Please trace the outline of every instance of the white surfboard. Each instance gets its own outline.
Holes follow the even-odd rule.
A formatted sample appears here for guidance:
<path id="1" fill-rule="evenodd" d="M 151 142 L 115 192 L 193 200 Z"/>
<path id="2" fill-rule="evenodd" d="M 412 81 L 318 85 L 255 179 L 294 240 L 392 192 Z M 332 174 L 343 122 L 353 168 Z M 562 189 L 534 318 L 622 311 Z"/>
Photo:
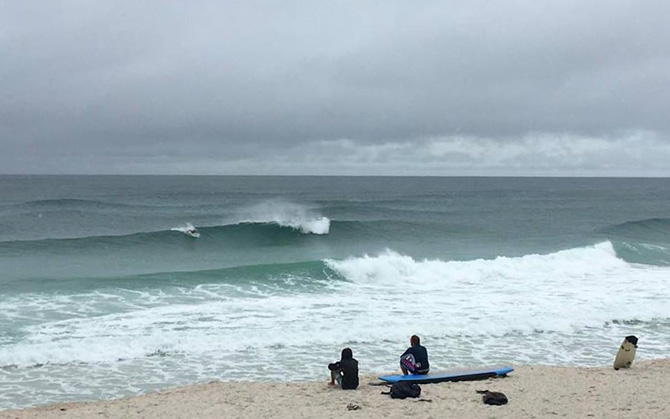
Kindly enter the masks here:
<path id="1" fill-rule="evenodd" d="M 638 340 L 636 336 L 630 335 L 632 336 L 626 336 L 621 345 L 619 349 L 615 358 L 613 366 L 615 370 L 619 370 L 621 368 L 630 368 L 633 362 L 636 352 L 637 344 Z"/>

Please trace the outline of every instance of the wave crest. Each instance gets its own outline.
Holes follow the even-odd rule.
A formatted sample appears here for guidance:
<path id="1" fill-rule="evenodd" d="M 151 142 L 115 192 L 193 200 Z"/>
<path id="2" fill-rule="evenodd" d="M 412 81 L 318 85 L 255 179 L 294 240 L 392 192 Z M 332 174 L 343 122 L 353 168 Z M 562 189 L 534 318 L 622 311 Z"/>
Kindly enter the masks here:
<path id="1" fill-rule="evenodd" d="M 405 284 L 410 283 L 414 286 L 456 283 L 463 281 L 482 284 L 526 280 L 533 276 L 552 281 L 559 281 L 563 278 L 581 278 L 592 275 L 602 275 L 629 266 L 626 262 L 618 257 L 611 242 L 607 241 L 593 246 L 564 250 L 544 255 L 532 254 L 519 257 L 499 257 L 489 260 L 482 259 L 467 261 L 420 260 L 388 250 L 380 255 L 351 258 L 339 261 L 329 259 L 325 261 L 326 265 L 349 281 L 360 283 L 401 283 Z"/>
<path id="2" fill-rule="evenodd" d="M 330 219 L 305 206 L 283 201 L 267 201 L 247 209 L 245 214 L 237 223 L 250 223 L 275 224 L 284 227 L 289 227 L 303 234 L 309 234 L 324 235 L 329 233 L 330 227 Z"/>
<path id="3" fill-rule="evenodd" d="M 178 231 L 187 235 L 195 238 L 199 238 L 200 234 L 196 231 L 195 227 L 190 223 L 186 223 L 185 225 L 180 226 L 171 228 L 171 231 Z"/>

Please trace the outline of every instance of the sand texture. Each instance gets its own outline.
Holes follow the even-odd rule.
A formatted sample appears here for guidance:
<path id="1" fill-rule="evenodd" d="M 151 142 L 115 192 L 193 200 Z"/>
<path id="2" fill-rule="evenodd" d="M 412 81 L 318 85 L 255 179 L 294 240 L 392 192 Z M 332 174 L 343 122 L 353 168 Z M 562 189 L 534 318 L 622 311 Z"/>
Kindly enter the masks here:
<path id="1" fill-rule="evenodd" d="M 579 418 L 670 418 L 670 359 L 636 362 L 631 369 L 615 371 L 610 367 L 591 368 L 520 366 L 509 377 L 472 382 L 428 384 L 422 386 L 422 400 L 411 399 L 395 400 L 379 393 L 386 388 L 368 385 L 375 377 L 362 377 L 360 389 L 353 391 L 345 391 L 327 386 L 324 370 L 324 382 L 296 383 L 234 383 L 214 382 L 202 385 L 173 389 L 135 397 L 106 401 L 57 404 L 22 410 L 0 411 L 0 418 L 267 418 L 318 418 L 335 417 L 358 418 L 548 418 L 558 417 Z M 510 402 L 504 406 L 489 406 L 482 403 L 481 396 L 475 392 L 480 389 L 505 392 Z M 349 410 L 348 405 L 360 406 L 358 410 Z"/>

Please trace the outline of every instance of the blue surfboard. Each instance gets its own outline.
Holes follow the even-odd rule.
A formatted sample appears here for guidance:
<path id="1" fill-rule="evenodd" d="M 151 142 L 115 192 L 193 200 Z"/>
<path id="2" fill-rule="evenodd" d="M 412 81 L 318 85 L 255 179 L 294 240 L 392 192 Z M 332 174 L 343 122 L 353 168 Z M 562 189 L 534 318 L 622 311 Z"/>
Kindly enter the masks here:
<path id="1" fill-rule="evenodd" d="M 390 383 L 395 383 L 401 381 L 420 384 L 425 383 L 435 383 L 451 381 L 462 381 L 481 380 L 496 377 L 504 377 L 515 369 L 510 366 L 500 366 L 496 367 L 483 367 L 479 369 L 465 369 L 444 371 L 421 375 L 387 375 L 377 377 L 381 380 Z"/>

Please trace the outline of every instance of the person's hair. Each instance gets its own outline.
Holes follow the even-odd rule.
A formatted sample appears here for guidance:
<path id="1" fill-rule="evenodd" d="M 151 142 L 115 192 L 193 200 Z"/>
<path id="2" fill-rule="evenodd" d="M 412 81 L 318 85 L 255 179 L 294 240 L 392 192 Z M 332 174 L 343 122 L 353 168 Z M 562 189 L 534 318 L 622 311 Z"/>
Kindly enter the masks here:
<path id="1" fill-rule="evenodd" d="M 420 343 L 420 339 L 417 335 L 413 335 L 412 337 L 411 335 L 411 340 L 410 340 L 413 345 L 419 345 Z"/>
<path id="2" fill-rule="evenodd" d="M 346 359 L 350 359 L 353 358 L 353 354 L 351 349 L 349 348 L 344 348 L 341 353 L 341 358 L 342 360 Z"/>

